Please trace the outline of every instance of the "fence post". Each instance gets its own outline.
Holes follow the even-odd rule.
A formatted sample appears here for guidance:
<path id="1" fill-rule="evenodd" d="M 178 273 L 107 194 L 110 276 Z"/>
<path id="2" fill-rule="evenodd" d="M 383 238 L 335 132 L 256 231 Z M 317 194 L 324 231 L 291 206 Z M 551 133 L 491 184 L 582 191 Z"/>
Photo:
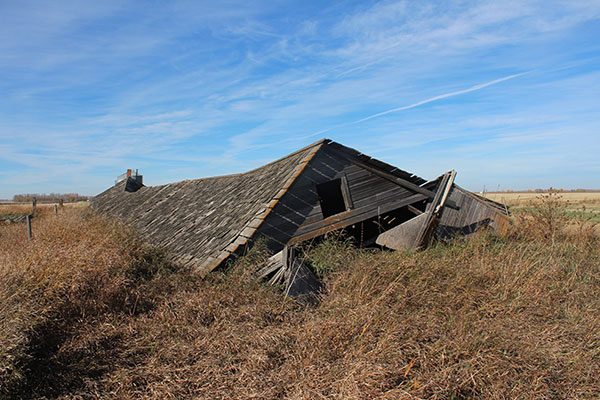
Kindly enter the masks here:
<path id="1" fill-rule="evenodd" d="M 27 227 L 28 237 L 30 239 L 32 239 L 32 235 L 31 220 L 32 215 L 27 215 L 26 219 L 27 223 Z"/>
<path id="2" fill-rule="evenodd" d="M 36 197 L 33 197 L 32 200 L 32 214 L 35 214 L 36 213 L 36 209 L 37 201 Z"/>
<path id="3" fill-rule="evenodd" d="M 57 213 L 57 204 L 54 204 L 54 214 L 56 217 Z"/>

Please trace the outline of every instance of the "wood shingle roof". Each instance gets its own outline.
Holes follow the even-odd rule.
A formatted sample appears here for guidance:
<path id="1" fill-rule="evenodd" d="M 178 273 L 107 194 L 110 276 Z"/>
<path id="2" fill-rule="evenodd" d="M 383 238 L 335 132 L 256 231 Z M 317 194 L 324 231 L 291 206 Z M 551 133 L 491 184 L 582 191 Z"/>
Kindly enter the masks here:
<path id="1" fill-rule="evenodd" d="M 133 226 L 143 236 L 148 238 L 153 244 L 169 248 L 177 263 L 197 268 L 203 274 L 215 268 L 240 246 L 244 245 L 297 175 L 324 142 L 319 141 L 270 164 L 242 174 L 191 180 L 151 187 L 144 186 L 135 192 L 125 192 L 126 181 L 121 182 L 92 199 L 92 208 L 106 215 L 117 218 Z"/>
<path id="2" fill-rule="evenodd" d="M 125 191 L 126 181 L 121 182 L 92 199 L 92 207 L 101 213 L 119 219 L 133 227 L 153 244 L 167 247 L 177 263 L 195 268 L 200 274 L 205 274 L 220 265 L 232 254 L 238 252 L 253 236 L 274 207 L 317 152 L 324 146 L 379 169 L 385 170 L 416 185 L 421 185 L 425 180 L 329 140 L 323 139 L 274 162 L 246 173 L 191 180 L 151 187 L 144 186 L 134 192 Z"/>

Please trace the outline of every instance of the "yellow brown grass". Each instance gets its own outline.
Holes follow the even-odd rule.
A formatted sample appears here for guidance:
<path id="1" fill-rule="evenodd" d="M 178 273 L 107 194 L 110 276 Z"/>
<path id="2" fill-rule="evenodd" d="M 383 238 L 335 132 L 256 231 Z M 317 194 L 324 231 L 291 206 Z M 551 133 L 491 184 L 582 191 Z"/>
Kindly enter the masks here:
<path id="1" fill-rule="evenodd" d="M 154 252 L 137 239 L 130 231 L 101 219 L 92 217 L 84 218 L 82 209 L 64 209 L 58 217 L 50 216 L 33 219 L 32 226 L 34 234 L 33 240 L 28 240 L 24 224 L 13 224 L 0 227 L 0 272 L 3 278 L 0 282 L 0 378 L 0 396 L 30 397 L 37 393 L 53 393 L 71 385 L 68 374 L 64 375 L 66 366 L 61 363 L 75 361 L 79 355 L 62 352 L 63 346 L 72 337 L 78 337 L 80 332 L 90 328 L 108 314 L 132 314 L 153 301 L 140 290 L 139 275 L 158 253 Z M 45 377 L 63 377 L 65 382 L 55 382 Z"/>
<path id="2" fill-rule="evenodd" d="M 560 195 L 563 200 L 571 203 L 594 204 L 600 205 L 600 192 L 556 192 L 551 190 L 545 193 L 506 192 L 493 192 L 485 193 L 485 197 L 504 203 L 510 206 L 528 205 L 532 202 L 537 202 L 540 198 L 549 193 L 556 193 Z"/>
<path id="3" fill-rule="evenodd" d="M 13 277 L 1 285 L 2 314 L 0 343 L 3 377 L 11 377 L 13 386 L 1 382 L 4 398 L 81 398 L 320 399 L 416 399 L 596 398 L 600 390 L 600 256 L 595 235 L 579 240 L 569 232 L 556 233 L 551 243 L 545 223 L 535 217 L 516 220 L 513 231 L 503 239 L 484 232 L 468 240 L 459 239 L 419 252 L 386 252 L 355 249 L 346 241 L 326 241 L 305 253 L 323 276 L 326 290 L 318 307 L 302 308 L 283 298 L 277 288 L 257 283 L 252 275 L 267 255 L 258 247 L 228 270 L 198 281 L 189 271 L 174 269 L 160 253 L 140 243 L 129 231 L 97 218 L 83 219 L 80 211 L 57 221 L 35 222 L 36 240 L 27 242 L 22 226 L 0 227 L 3 272 Z M 61 333 L 54 340 L 48 331 Z M 530 229 L 537 222 L 543 227 Z"/>

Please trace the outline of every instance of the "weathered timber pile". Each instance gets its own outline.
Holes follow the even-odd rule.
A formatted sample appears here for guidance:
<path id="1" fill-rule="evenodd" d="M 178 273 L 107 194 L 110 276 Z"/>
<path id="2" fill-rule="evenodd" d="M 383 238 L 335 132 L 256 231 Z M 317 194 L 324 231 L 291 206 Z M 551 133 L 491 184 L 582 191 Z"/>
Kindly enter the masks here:
<path id="1" fill-rule="evenodd" d="M 287 256 L 289 247 L 322 237 L 329 232 L 343 230 L 361 246 L 379 245 L 393 249 L 425 247 L 433 237 L 446 237 L 459 234 L 467 235 L 484 226 L 501 232 L 506 229 L 508 209 L 503 205 L 483 198 L 454 185 L 455 172 L 451 171 L 430 182 L 419 177 L 332 141 L 324 139 L 272 163 L 246 173 L 219 177 L 185 181 L 161 186 L 147 187 L 128 178 L 92 199 L 92 208 L 132 225 L 153 244 L 167 247 L 178 263 L 194 267 L 201 275 L 213 270 L 257 240 L 262 239 L 273 253 L 282 252 L 258 274 L 274 282 L 281 282 L 290 278 L 305 270 Z"/>

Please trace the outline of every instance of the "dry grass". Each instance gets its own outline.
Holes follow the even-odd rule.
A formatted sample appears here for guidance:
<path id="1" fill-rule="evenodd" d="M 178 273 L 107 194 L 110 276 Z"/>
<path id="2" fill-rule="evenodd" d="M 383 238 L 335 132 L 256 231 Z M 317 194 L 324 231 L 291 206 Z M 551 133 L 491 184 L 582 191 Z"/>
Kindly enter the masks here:
<path id="1" fill-rule="evenodd" d="M 542 196 L 551 192 L 540 193 L 508 192 L 490 192 L 485 193 L 485 197 L 489 198 L 496 201 L 502 202 L 510 206 L 519 205 L 527 205 L 528 203 L 537 201 Z M 563 200 L 574 203 L 600 203 L 600 192 L 558 192 L 563 199 Z"/>
<path id="2" fill-rule="evenodd" d="M 33 210 L 31 203 L 7 202 L 0 202 L 0 221 L 11 218 L 32 214 Z M 36 211 L 35 216 L 49 215 L 54 213 L 54 204 L 46 203 L 38 203 L 36 206 Z M 77 202 L 75 203 L 65 203 L 63 207 L 57 211 L 61 212 L 65 209 L 76 208 L 86 208 L 89 202 Z"/>
<path id="3" fill-rule="evenodd" d="M 257 248 L 225 272 L 200 281 L 187 271 L 173 269 L 160 254 L 146 247 L 121 228 L 96 218 L 83 220 L 79 210 L 54 222 L 50 216 L 35 223 L 36 239 L 28 243 L 22 226 L 0 227 L 0 260 L 6 280 L 1 281 L 0 394 L 7 398 L 74 398 L 315 399 L 429 399 L 596 398 L 600 390 L 600 259 L 598 239 L 592 235 L 581 239 L 559 229 L 555 232 L 537 216 L 517 221 L 514 231 L 504 239 L 483 232 L 470 240 L 459 240 L 420 252 L 384 252 L 353 249 L 347 242 L 326 241 L 306 254 L 325 276 L 326 293 L 318 307 L 303 309 L 284 299 L 276 289 L 256 282 L 251 274 L 267 256 Z"/>
<path id="4" fill-rule="evenodd" d="M 600 192 L 555 192 L 551 191 L 543 194 L 537 193 L 520 193 L 516 192 L 508 193 L 486 193 L 485 196 L 490 199 L 504 203 L 511 207 L 511 209 L 518 211 L 523 210 L 530 210 L 534 204 L 538 204 L 550 193 L 557 196 L 564 204 L 568 210 L 574 213 L 579 212 L 593 213 L 597 214 L 597 221 L 600 222 Z"/>
<path id="5" fill-rule="evenodd" d="M 28 240 L 24 224 L 0 225 L 0 297 L 0 397 L 26 398 L 57 393 L 74 386 L 80 377 L 98 373 L 85 352 L 70 350 L 66 347 L 72 338 L 79 338 L 84 330 L 95 328 L 111 319 L 138 313 L 157 300 L 144 277 L 158 271 L 154 262 L 161 254 L 141 243 L 131 232 L 98 218 L 84 217 L 84 209 L 75 207 L 65 208 L 59 216 L 49 216 L 33 219 L 34 240 Z M 87 345 L 94 346 L 93 340 Z"/>

